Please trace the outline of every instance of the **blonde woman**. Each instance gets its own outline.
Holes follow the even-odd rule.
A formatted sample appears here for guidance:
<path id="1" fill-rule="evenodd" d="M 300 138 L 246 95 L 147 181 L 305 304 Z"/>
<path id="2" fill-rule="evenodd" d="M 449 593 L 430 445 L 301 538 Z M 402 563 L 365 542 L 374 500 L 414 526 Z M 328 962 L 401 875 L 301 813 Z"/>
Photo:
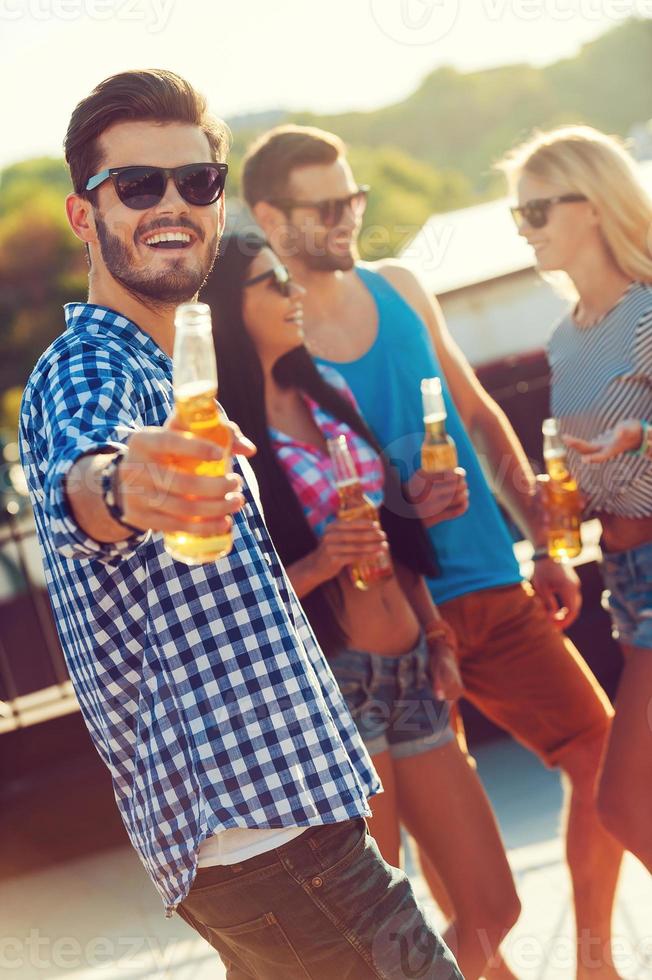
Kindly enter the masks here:
<path id="1" fill-rule="evenodd" d="M 624 669 L 618 693 L 615 718 L 602 773 L 598 801 L 603 821 L 612 834 L 652 871 L 652 452 L 647 430 L 652 416 L 652 202 L 641 184 L 635 163 L 618 140 L 587 127 L 567 127 L 537 136 L 511 153 L 501 165 L 519 202 L 514 211 L 520 233 L 533 246 L 540 272 L 564 273 L 574 297 L 573 308 L 556 327 L 549 343 L 552 413 L 560 419 L 569 449 L 569 465 L 587 499 L 587 516 L 598 516 L 602 523 L 603 572 L 614 631 L 624 654 Z"/>

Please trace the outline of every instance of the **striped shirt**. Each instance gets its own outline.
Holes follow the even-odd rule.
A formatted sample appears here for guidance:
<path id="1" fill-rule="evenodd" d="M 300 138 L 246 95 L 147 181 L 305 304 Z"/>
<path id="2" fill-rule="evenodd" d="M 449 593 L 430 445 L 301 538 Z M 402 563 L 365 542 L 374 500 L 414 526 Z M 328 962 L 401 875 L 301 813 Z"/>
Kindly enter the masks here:
<path id="1" fill-rule="evenodd" d="M 256 501 L 253 472 L 245 460 L 234 459 L 234 471 L 243 474 L 246 505 L 234 518 L 232 553 L 216 562 L 191 567 L 175 561 L 165 551 L 162 533 L 147 531 L 120 542 L 103 544 L 89 538 L 73 519 L 65 493 L 66 474 L 83 453 L 120 448 L 137 428 L 162 425 L 173 409 L 171 361 L 147 333 L 118 313 L 93 304 L 66 306 L 67 329 L 40 358 L 28 382 L 21 407 L 20 448 L 34 512 L 56 624 L 81 711 L 96 748 L 111 774 L 117 804 L 129 835 L 164 902 L 168 917 L 186 896 L 195 876 L 198 849 L 202 841 L 223 829 L 307 827 L 370 814 L 366 797 L 379 789 L 379 781 L 333 677 L 276 554 Z"/>
<path id="2" fill-rule="evenodd" d="M 336 487 L 331 459 L 326 451 L 313 445 L 304 443 L 270 426 L 270 435 L 275 452 L 289 479 L 292 487 L 314 532 L 319 536 L 323 534 L 326 527 L 337 515 L 339 508 L 339 497 Z M 383 464 L 377 452 L 345 423 L 333 417 L 310 398 L 303 395 L 315 423 L 325 439 L 333 439 L 342 434 L 346 435 L 349 448 L 365 493 L 377 508 L 383 503 L 384 473 Z M 318 364 L 318 369 L 325 380 L 350 402 L 359 413 L 354 397 L 341 375 L 331 367 Z"/>
<path id="3" fill-rule="evenodd" d="M 627 418 L 652 421 L 652 286 L 634 282 L 615 306 L 592 328 L 579 328 L 569 313 L 555 329 L 547 346 L 551 371 L 551 412 L 560 420 L 562 432 L 589 440 Z M 623 454 L 602 464 L 588 464 L 576 450 L 568 449 L 569 468 L 588 500 L 588 513 L 604 512 L 628 518 L 640 518 L 652 515 L 652 459 Z"/>

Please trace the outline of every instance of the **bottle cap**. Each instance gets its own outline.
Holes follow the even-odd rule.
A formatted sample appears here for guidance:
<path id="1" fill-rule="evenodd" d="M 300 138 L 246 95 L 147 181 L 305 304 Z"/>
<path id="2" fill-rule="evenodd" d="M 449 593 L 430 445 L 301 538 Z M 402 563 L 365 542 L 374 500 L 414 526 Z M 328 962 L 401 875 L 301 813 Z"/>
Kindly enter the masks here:
<path id="1" fill-rule="evenodd" d="M 333 439 L 327 439 L 327 446 L 331 459 L 333 470 L 335 485 L 339 485 L 357 482 L 359 478 L 355 464 L 349 449 L 347 439 L 345 434 L 341 434 Z"/>
<path id="2" fill-rule="evenodd" d="M 543 420 L 542 425 L 542 434 L 548 436 L 554 436 L 559 434 L 559 419 L 552 417 Z"/>
<path id="3" fill-rule="evenodd" d="M 441 379 L 438 377 L 426 378 L 421 381 L 421 390 L 423 402 L 424 418 L 442 419 L 446 419 L 447 414 L 443 396 Z"/>
<path id="4" fill-rule="evenodd" d="M 204 303 L 185 303 L 177 306 L 175 313 L 175 328 L 194 331 L 204 333 L 210 333 L 212 329 L 211 318 L 211 311 L 209 305 Z"/>

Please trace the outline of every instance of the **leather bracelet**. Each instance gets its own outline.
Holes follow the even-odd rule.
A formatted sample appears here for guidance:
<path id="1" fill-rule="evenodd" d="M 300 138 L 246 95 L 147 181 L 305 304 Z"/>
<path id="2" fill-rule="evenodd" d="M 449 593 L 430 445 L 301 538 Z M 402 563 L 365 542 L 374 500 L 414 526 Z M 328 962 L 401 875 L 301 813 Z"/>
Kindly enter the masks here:
<path id="1" fill-rule="evenodd" d="M 133 534 L 142 534 L 143 530 L 125 521 L 123 511 L 118 499 L 117 488 L 117 474 L 119 465 L 125 455 L 125 451 L 119 451 L 113 459 L 103 470 L 101 476 L 101 490 L 103 502 L 112 519 Z"/>
<path id="2" fill-rule="evenodd" d="M 541 546 L 534 549 L 530 559 L 534 562 L 550 557 L 547 546 Z"/>

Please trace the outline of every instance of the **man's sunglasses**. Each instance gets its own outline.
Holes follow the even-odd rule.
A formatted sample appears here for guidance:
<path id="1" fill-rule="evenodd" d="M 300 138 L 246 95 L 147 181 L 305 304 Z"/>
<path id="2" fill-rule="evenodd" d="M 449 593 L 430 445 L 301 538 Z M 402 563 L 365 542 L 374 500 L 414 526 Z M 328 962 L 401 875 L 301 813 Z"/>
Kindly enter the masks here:
<path id="1" fill-rule="evenodd" d="M 533 228 L 542 228 L 547 224 L 550 209 L 554 204 L 579 202 L 588 200 L 584 195 L 575 193 L 531 200 L 522 205 L 509 208 L 518 226 L 524 221 Z"/>
<path id="2" fill-rule="evenodd" d="M 172 178 L 179 194 L 188 204 L 196 206 L 207 206 L 217 201 L 224 190 L 228 168 L 226 163 L 198 163 L 172 168 L 166 168 L 154 166 L 129 166 L 105 169 L 89 179 L 85 189 L 90 192 L 108 179 L 112 180 L 117 196 L 124 205 L 135 210 L 143 210 L 156 206 L 164 197 L 169 179 Z"/>
<path id="3" fill-rule="evenodd" d="M 308 208 L 317 211 L 321 225 L 334 226 L 340 223 L 345 210 L 349 208 L 356 218 L 362 215 L 366 206 L 368 194 L 370 189 L 368 185 L 362 185 L 349 195 L 341 198 L 336 198 L 317 201 L 311 201 L 292 199 L 272 199 L 267 202 L 284 211 L 289 211 L 295 208 Z"/>
<path id="4" fill-rule="evenodd" d="M 262 273 L 243 282 L 243 287 L 250 287 L 266 280 L 271 279 L 274 286 L 283 297 L 289 298 L 291 294 L 292 279 L 288 270 L 285 266 L 279 264 Z"/>

